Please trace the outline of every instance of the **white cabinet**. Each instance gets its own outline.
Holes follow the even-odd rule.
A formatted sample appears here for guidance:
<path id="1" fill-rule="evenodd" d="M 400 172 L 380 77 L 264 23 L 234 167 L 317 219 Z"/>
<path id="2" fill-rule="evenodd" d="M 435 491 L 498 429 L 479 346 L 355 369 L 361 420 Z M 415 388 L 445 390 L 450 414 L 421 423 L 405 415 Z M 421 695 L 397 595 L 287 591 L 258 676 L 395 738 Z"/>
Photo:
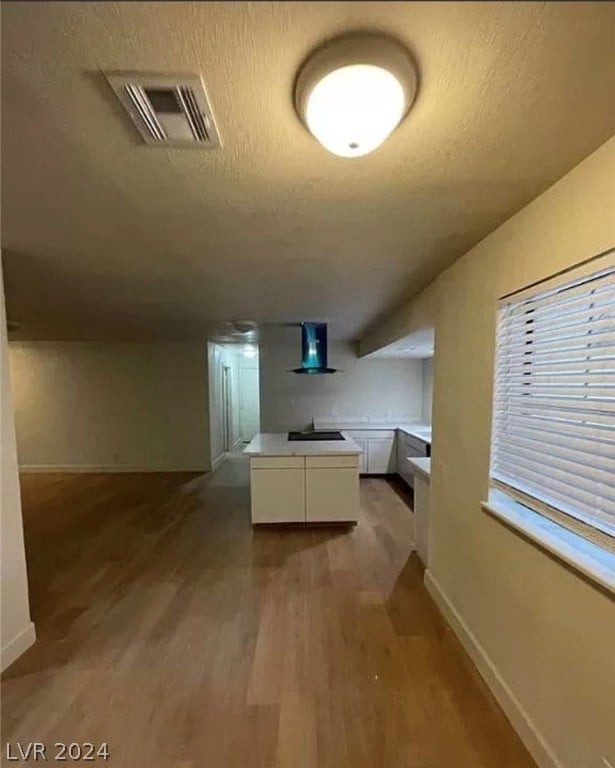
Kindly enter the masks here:
<path id="1" fill-rule="evenodd" d="M 429 444 L 423 440 L 413 435 L 408 434 L 400 429 L 398 433 L 397 458 L 397 472 L 405 481 L 410 487 L 414 487 L 414 477 L 412 469 L 408 466 L 407 458 L 425 457 L 429 456 Z"/>
<path id="2" fill-rule="evenodd" d="M 368 441 L 368 454 L 367 465 L 369 474 L 387 474 L 396 472 L 396 457 L 393 450 L 394 444 L 394 438 L 376 438 Z"/>
<path id="3" fill-rule="evenodd" d="M 269 457 L 265 456 L 252 457 L 250 463 L 251 503 L 251 518 L 253 523 L 357 522 L 360 508 L 358 455 L 326 455 Z"/>
<path id="4" fill-rule="evenodd" d="M 401 431 L 398 436 L 397 451 L 397 472 L 410 487 L 413 487 L 413 474 L 408 464 L 407 460 L 409 448 L 408 449 L 407 435 Z"/>
<path id="5" fill-rule="evenodd" d="M 346 430 L 347 434 L 361 447 L 363 453 L 360 459 L 359 468 L 360 474 L 394 474 L 397 470 L 396 451 L 395 453 L 396 435 L 395 430 Z"/>
<path id="6" fill-rule="evenodd" d="M 340 522 L 356 520 L 359 507 L 359 494 L 358 467 L 352 468 L 306 468 L 306 522 Z"/>
<path id="7" fill-rule="evenodd" d="M 415 537 L 417 553 L 423 564 L 427 568 L 429 564 L 429 507 L 430 485 L 430 478 L 419 472 L 414 473 L 414 509 Z"/>
<path id="8" fill-rule="evenodd" d="M 303 458 L 290 457 L 278 459 L 255 458 L 251 460 L 250 480 L 251 484 L 251 518 L 253 523 L 291 523 L 305 521 L 305 472 Z"/>

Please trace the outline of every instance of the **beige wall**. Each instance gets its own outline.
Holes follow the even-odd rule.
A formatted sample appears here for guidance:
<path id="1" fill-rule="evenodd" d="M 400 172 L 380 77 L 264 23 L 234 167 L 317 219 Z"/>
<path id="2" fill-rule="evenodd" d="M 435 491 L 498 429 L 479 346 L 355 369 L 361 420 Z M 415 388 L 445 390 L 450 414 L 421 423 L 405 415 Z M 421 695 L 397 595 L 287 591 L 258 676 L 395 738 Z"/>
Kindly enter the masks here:
<path id="1" fill-rule="evenodd" d="M 41 343 L 11 343 L 10 351 L 19 462 L 21 467 L 50 467 L 82 469 L 205 470 L 210 467 L 209 452 L 207 353 L 205 344 L 166 343 L 162 344 L 45 342 Z"/>
<path id="2" fill-rule="evenodd" d="M 5 669 L 35 640 L 34 627 L 30 619 L 28 599 L 28 588 L 19 483 L 17 468 L 14 425 L 9 375 L 4 298 L 1 268 L 0 270 L 0 297 L 1 351 L 0 366 L 1 388 L 1 468 L 0 513 L 1 589 L 0 620 L 1 658 L 0 668 Z"/>
<path id="3" fill-rule="evenodd" d="M 615 137 L 444 272 L 416 302 L 388 320 L 377 332 L 363 341 L 364 351 L 408 333 L 432 315 L 436 329 L 430 571 L 436 585 L 485 654 L 508 697 L 518 703 L 518 724 L 543 765 L 559 764 L 568 768 L 604 768 L 603 755 L 615 766 L 615 604 L 611 597 L 482 511 L 479 502 L 487 497 L 496 303 L 498 297 L 570 267 L 615 245 Z"/>
<path id="4" fill-rule="evenodd" d="M 261 428 L 263 432 L 280 432 L 304 428 L 315 418 L 340 417 L 367 417 L 378 418 L 409 417 L 413 420 L 420 420 L 422 407 L 422 361 L 379 358 L 359 359 L 351 345 L 329 342 L 328 366 L 341 369 L 339 373 L 327 375 L 300 375 L 289 372 L 300 365 L 301 351 L 301 339 L 299 327 L 267 326 L 262 329 L 260 341 L 260 374 Z"/>

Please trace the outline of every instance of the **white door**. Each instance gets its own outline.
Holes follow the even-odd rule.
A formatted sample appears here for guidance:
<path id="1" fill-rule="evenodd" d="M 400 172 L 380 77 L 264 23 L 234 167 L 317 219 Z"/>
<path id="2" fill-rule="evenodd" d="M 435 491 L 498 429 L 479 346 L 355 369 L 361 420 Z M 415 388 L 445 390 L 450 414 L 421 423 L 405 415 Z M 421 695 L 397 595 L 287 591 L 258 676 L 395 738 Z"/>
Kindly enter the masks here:
<path id="1" fill-rule="evenodd" d="M 227 452 L 231 450 L 233 445 L 232 432 L 232 386 L 231 377 L 232 375 L 230 366 L 223 366 L 222 371 L 223 378 L 222 380 L 223 422 L 224 444 L 224 450 Z"/>
<path id="2" fill-rule="evenodd" d="M 239 376 L 240 378 L 239 386 L 240 426 L 241 441 L 250 442 L 260 429 L 259 402 L 259 370 L 256 366 L 252 368 L 240 368 Z"/>

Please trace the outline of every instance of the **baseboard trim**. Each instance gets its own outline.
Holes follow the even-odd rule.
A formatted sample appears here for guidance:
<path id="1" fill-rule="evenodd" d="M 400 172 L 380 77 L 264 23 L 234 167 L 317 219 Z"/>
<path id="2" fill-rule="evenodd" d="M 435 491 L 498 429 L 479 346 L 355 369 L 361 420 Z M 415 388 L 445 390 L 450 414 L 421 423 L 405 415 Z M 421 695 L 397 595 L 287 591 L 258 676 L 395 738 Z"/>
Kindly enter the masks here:
<path id="1" fill-rule="evenodd" d="M 175 472 L 192 472 L 205 473 L 210 470 L 202 466 L 197 467 L 193 466 L 150 466 L 128 465 L 19 465 L 19 471 L 23 473 L 152 473 Z"/>
<path id="2" fill-rule="evenodd" d="M 0 667 L 0 671 L 4 671 L 35 642 L 36 636 L 34 623 L 30 621 L 28 625 L 19 633 L 6 645 L 1 650 Z"/>
<path id="3" fill-rule="evenodd" d="M 227 453 L 224 453 L 214 459 L 211 463 L 212 467 L 212 471 L 216 470 L 227 458 L 228 457 Z"/>
<path id="4" fill-rule="evenodd" d="M 522 705 L 501 675 L 494 663 L 453 605 L 429 569 L 424 573 L 424 584 L 443 616 L 454 632 L 526 747 L 540 768 L 564 768 Z"/>

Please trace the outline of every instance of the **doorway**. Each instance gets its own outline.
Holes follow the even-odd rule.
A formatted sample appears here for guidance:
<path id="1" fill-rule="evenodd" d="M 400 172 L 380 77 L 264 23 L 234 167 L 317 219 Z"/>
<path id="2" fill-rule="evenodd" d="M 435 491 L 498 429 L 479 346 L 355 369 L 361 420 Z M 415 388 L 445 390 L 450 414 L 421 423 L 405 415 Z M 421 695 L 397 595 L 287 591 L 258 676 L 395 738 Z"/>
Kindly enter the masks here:
<path id="1" fill-rule="evenodd" d="M 222 415 L 223 437 L 223 447 L 225 452 L 229 452 L 234 448 L 234 443 L 232 431 L 233 419 L 232 375 L 232 370 L 230 365 L 222 365 Z"/>
<path id="2" fill-rule="evenodd" d="M 239 414 L 240 436 L 243 443 L 249 443 L 260 430 L 260 397 L 258 356 L 248 357 L 244 357 L 239 366 Z"/>
<path id="3" fill-rule="evenodd" d="M 210 450 L 212 467 L 216 468 L 230 453 L 241 450 L 260 430 L 259 358 L 257 345 L 239 344 L 218 344 L 211 341 L 208 345 Z"/>

